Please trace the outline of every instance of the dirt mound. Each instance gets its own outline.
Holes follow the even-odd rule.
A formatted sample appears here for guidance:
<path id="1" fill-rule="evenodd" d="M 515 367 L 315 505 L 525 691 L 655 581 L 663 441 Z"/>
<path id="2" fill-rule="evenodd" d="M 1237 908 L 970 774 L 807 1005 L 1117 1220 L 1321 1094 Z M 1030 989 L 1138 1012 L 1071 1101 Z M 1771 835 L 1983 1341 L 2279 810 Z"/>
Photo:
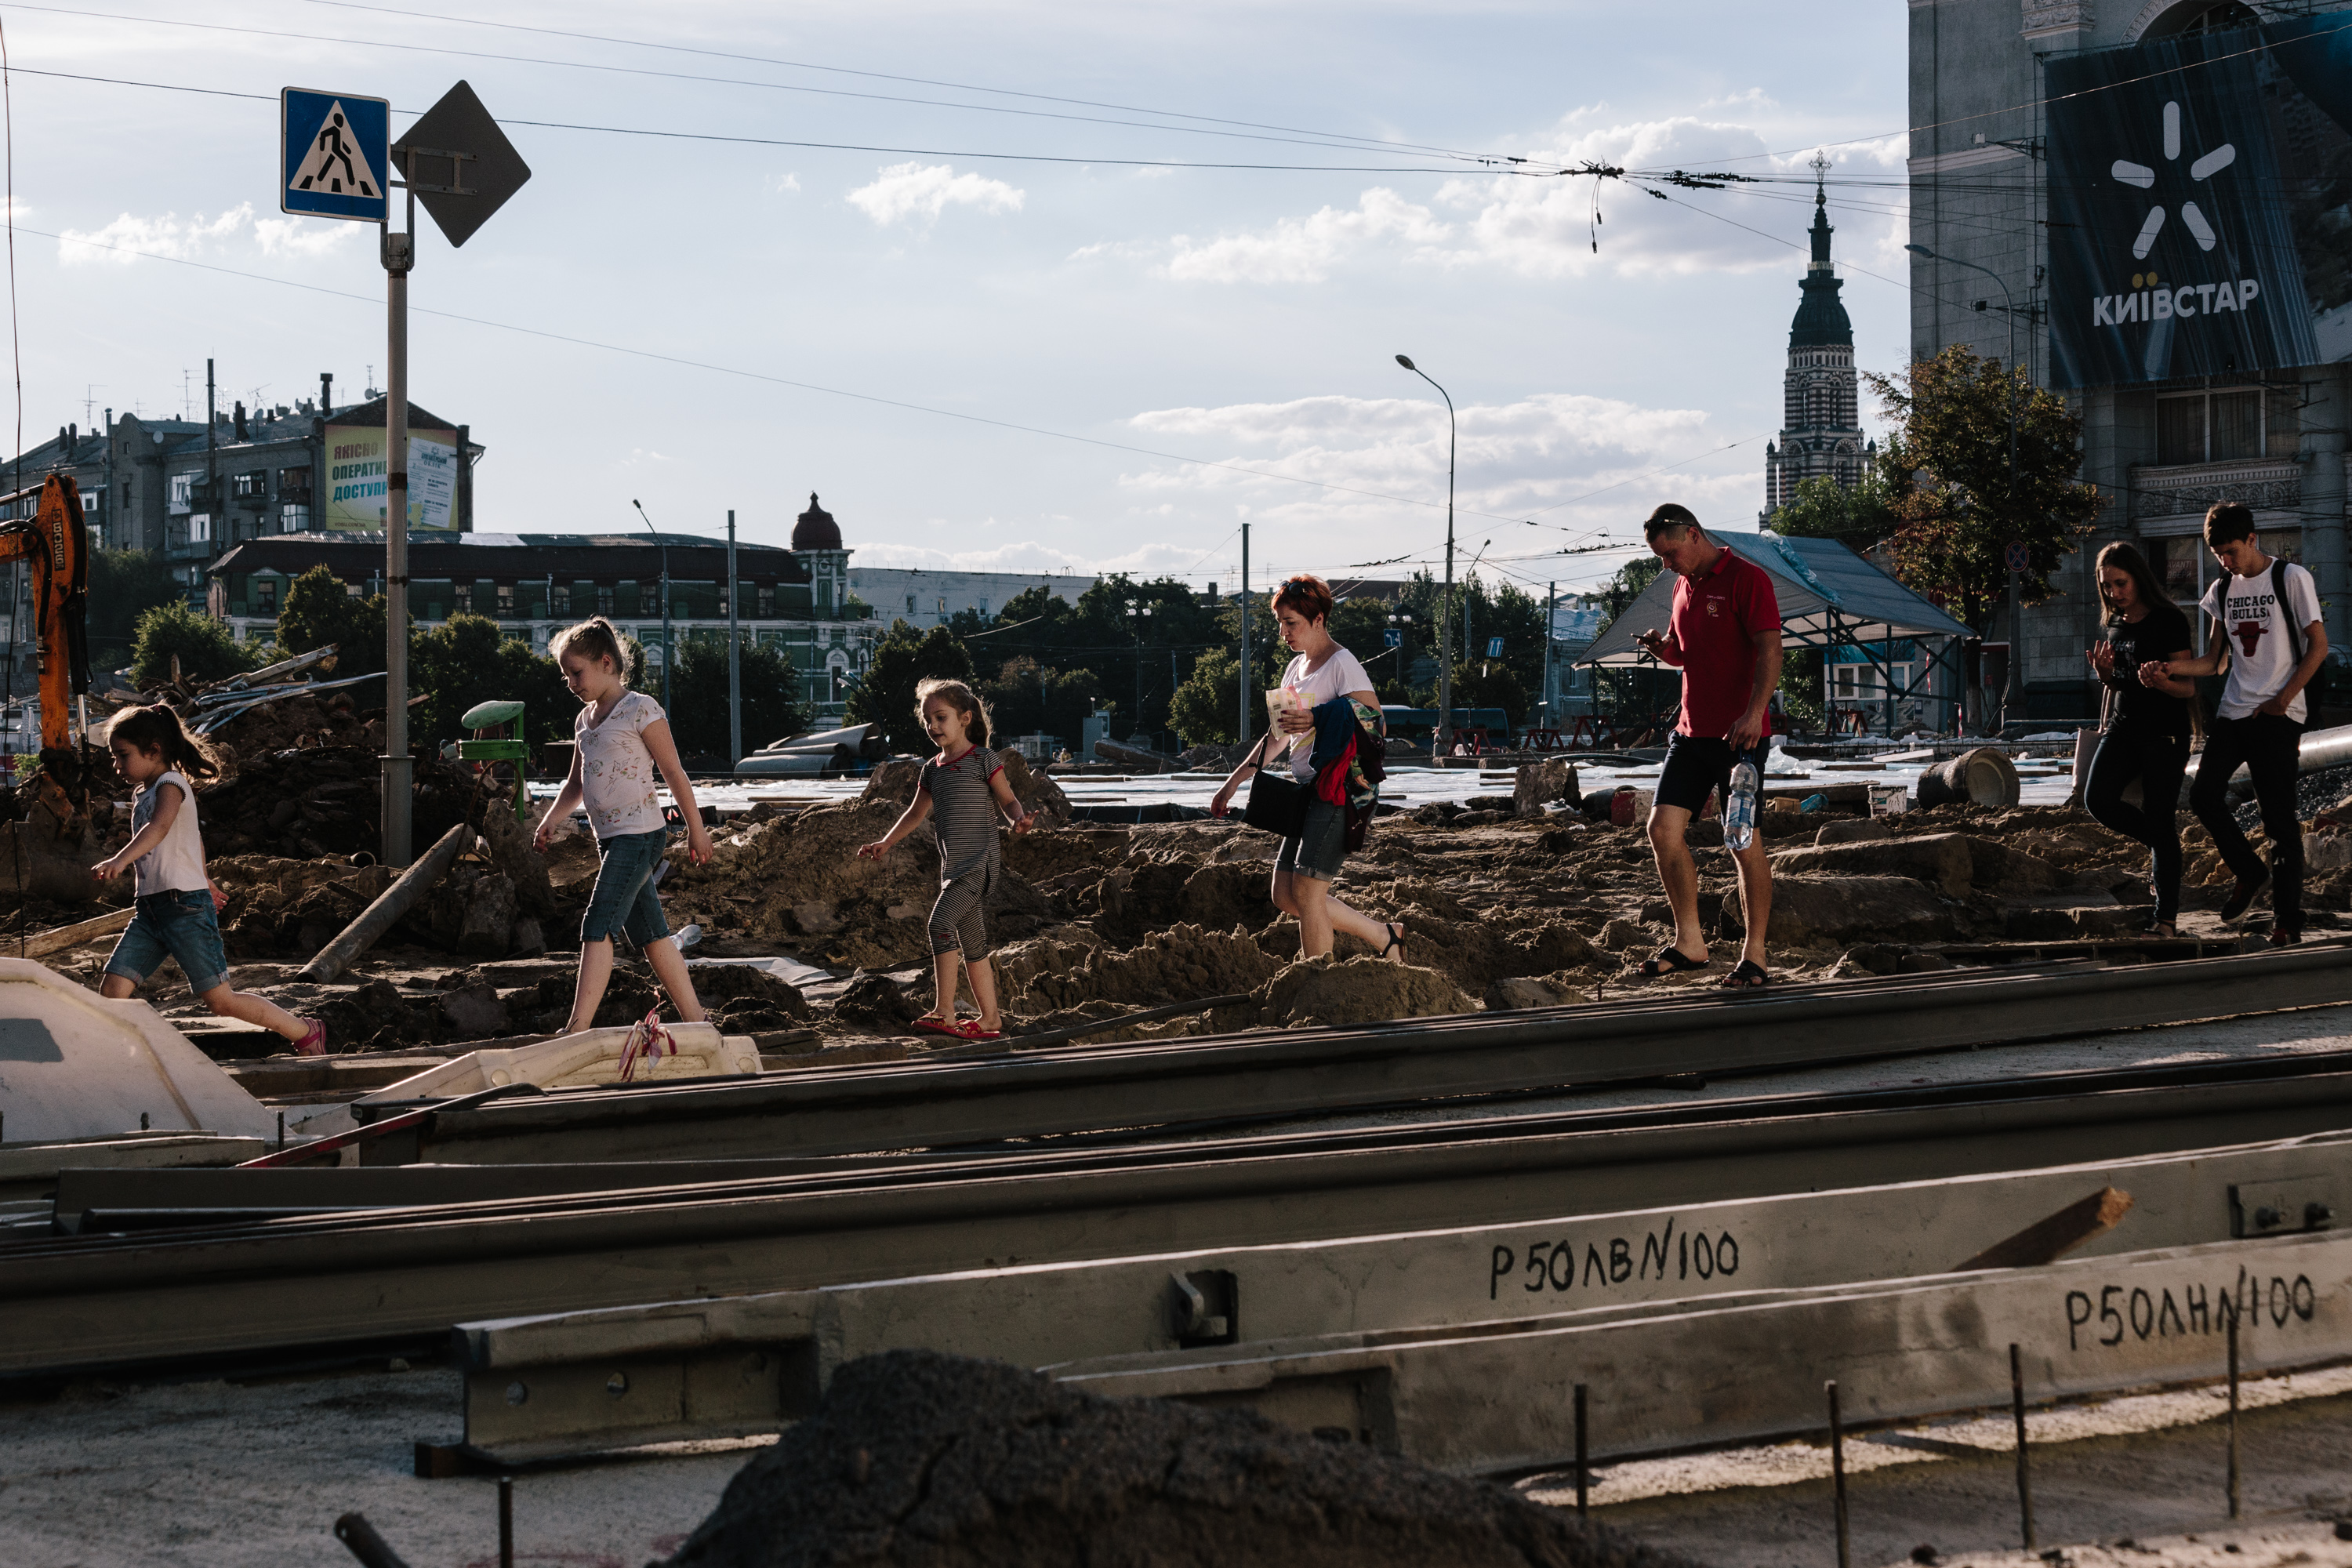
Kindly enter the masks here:
<path id="1" fill-rule="evenodd" d="M 747 964 L 705 964 L 694 966 L 690 974 L 698 995 L 725 1033 L 741 1033 L 787 1028 L 807 1022 L 814 1011 L 797 987 L 763 969 Z"/>
<path id="2" fill-rule="evenodd" d="M 1006 782 L 1024 810 L 1039 816 L 1038 828 L 1066 825 L 1070 821 L 1071 810 L 1067 797 L 1053 779 L 1033 773 L 1018 752 L 999 752 Z M 922 763 L 915 759 L 897 759 L 877 763 L 859 800 L 860 805 L 887 802 L 895 810 L 902 810 L 912 797 Z"/>
<path id="3" fill-rule="evenodd" d="M 298 747 L 352 746 L 380 755 L 383 749 L 383 721 L 381 709 L 363 721 L 347 689 L 292 696 L 248 709 L 215 731 L 214 740 L 233 749 L 239 759 Z"/>
<path id="4" fill-rule="evenodd" d="M 1310 1438 L 1251 1414 L 1091 1396 L 1011 1365 L 898 1350 L 851 1363 L 837 1373 L 818 1409 L 740 1471 L 711 1514 L 669 1561 L 673 1568 L 828 1568 L 882 1563 L 938 1567 L 1118 1563 L 1129 1567 L 1457 1568 L 1538 1564 L 1601 1568 L 1679 1568 L 1685 1561 L 1526 1501 L 1489 1484 L 1453 1478 L 1361 1446 Z"/>
<path id="5" fill-rule="evenodd" d="M 1276 1027 L 1340 1025 L 1473 1012 L 1477 1008 L 1446 976 L 1433 970 L 1367 957 L 1338 961 L 1328 956 L 1295 962 L 1275 975 L 1259 993 L 1262 1026 Z"/>
<path id="6" fill-rule="evenodd" d="M 1181 922 L 1126 951 L 1049 937 L 1001 951 L 997 957 L 1003 1005 L 1024 1015 L 1049 1013 L 1094 1002 L 1150 1006 L 1201 997 L 1252 993 L 1274 977 L 1280 966 L 1239 926 L 1222 932 Z"/>
<path id="7" fill-rule="evenodd" d="M 929 962 L 926 918 L 938 895 L 938 854 L 929 832 L 913 834 L 879 862 L 857 858 L 856 848 L 884 837 L 902 808 L 868 787 L 868 799 L 763 823 L 718 847 L 709 866 L 695 868 L 677 858 L 661 892 L 673 927 L 688 919 L 782 946 L 794 947 L 832 966 L 887 970 Z M 1025 879 L 1007 867 L 986 907 L 992 941 L 1000 943 L 1030 935 L 1048 922 L 1049 904 Z"/>
<path id="8" fill-rule="evenodd" d="M 230 899 L 219 916 L 226 952 L 240 961 L 301 960 L 315 954 L 390 886 L 395 873 L 381 866 L 356 868 L 337 860 L 288 860 L 257 854 L 212 858 L 207 864 L 211 878 Z"/>

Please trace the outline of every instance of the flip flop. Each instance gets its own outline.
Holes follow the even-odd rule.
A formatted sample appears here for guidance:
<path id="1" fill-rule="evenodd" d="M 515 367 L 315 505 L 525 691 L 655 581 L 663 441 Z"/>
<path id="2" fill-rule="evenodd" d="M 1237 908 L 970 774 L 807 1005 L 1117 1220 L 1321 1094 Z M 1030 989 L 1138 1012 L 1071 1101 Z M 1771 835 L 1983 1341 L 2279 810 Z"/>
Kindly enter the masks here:
<path id="1" fill-rule="evenodd" d="M 959 1026 L 954 1032 L 966 1041 L 976 1043 L 986 1043 L 1001 1041 L 1006 1037 L 1002 1030 L 987 1030 L 982 1028 L 977 1020 L 972 1020 Z"/>
<path id="2" fill-rule="evenodd" d="M 955 1038 L 966 1038 L 961 1025 L 926 1016 L 913 1021 L 908 1026 L 910 1033 L 936 1035 Z"/>
<path id="3" fill-rule="evenodd" d="M 1674 973 L 1702 971 L 1711 966 L 1711 959 L 1694 959 L 1683 953 L 1670 942 L 1660 949 L 1649 959 L 1634 967 L 1634 973 L 1654 977 Z"/>
<path id="4" fill-rule="evenodd" d="M 1744 960 L 1718 984 L 1726 989 L 1759 989 L 1771 984 L 1770 972 L 1752 961 Z"/>

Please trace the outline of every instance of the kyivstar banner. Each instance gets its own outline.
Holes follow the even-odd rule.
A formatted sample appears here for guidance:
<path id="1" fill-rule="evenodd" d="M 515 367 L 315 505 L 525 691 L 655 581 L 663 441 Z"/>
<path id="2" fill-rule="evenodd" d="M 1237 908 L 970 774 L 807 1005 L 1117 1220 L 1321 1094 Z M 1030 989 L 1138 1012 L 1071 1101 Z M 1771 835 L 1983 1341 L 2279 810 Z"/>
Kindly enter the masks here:
<path id="1" fill-rule="evenodd" d="M 2053 58 L 2047 61 L 2052 382 L 2073 387 L 2250 373 L 2352 359 L 2352 14 L 2336 13 Z"/>

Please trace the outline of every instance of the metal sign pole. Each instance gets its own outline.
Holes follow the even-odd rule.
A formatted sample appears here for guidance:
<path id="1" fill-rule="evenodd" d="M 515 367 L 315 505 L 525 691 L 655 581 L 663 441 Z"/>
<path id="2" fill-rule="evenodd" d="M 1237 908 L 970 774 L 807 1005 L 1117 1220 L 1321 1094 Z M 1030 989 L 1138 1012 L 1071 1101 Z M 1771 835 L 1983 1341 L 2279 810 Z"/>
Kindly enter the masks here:
<path id="1" fill-rule="evenodd" d="M 407 568 L 408 413 L 407 392 L 407 282 L 414 261 L 414 189 L 407 194 L 406 233 L 394 233 L 387 220 L 383 232 L 383 262 L 387 275 L 388 326 L 386 532 L 386 741 L 382 763 L 381 860 L 388 867 L 405 868 L 410 864 L 414 767 L 408 735 L 407 688 L 408 573 Z M 404 174 L 413 183 L 413 154 Z"/>
<path id="2" fill-rule="evenodd" d="M 728 514 L 729 713 L 730 717 L 730 771 L 743 755 L 740 702 L 739 580 L 735 529 L 735 512 L 731 508 Z"/>

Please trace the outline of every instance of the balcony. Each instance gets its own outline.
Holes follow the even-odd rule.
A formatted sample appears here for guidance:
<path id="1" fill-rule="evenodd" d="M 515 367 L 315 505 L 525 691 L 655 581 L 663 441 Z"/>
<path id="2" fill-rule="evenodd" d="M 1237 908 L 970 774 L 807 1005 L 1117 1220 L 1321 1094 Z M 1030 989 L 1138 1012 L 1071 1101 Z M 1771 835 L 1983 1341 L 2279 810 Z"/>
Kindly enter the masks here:
<path id="1" fill-rule="evenodd" d="M 2302 468 L 2294 458 L 2255 458 L 2234 461 L 2167 467 L 2136 466 L 2130 469 L 2130 515 L 2136 523 L 2179 518 L 2200 518 L 2212 505 L 2224 500 L 2241 500 L 2258 512 L 2294 512 L 2300 509 Z"/>

